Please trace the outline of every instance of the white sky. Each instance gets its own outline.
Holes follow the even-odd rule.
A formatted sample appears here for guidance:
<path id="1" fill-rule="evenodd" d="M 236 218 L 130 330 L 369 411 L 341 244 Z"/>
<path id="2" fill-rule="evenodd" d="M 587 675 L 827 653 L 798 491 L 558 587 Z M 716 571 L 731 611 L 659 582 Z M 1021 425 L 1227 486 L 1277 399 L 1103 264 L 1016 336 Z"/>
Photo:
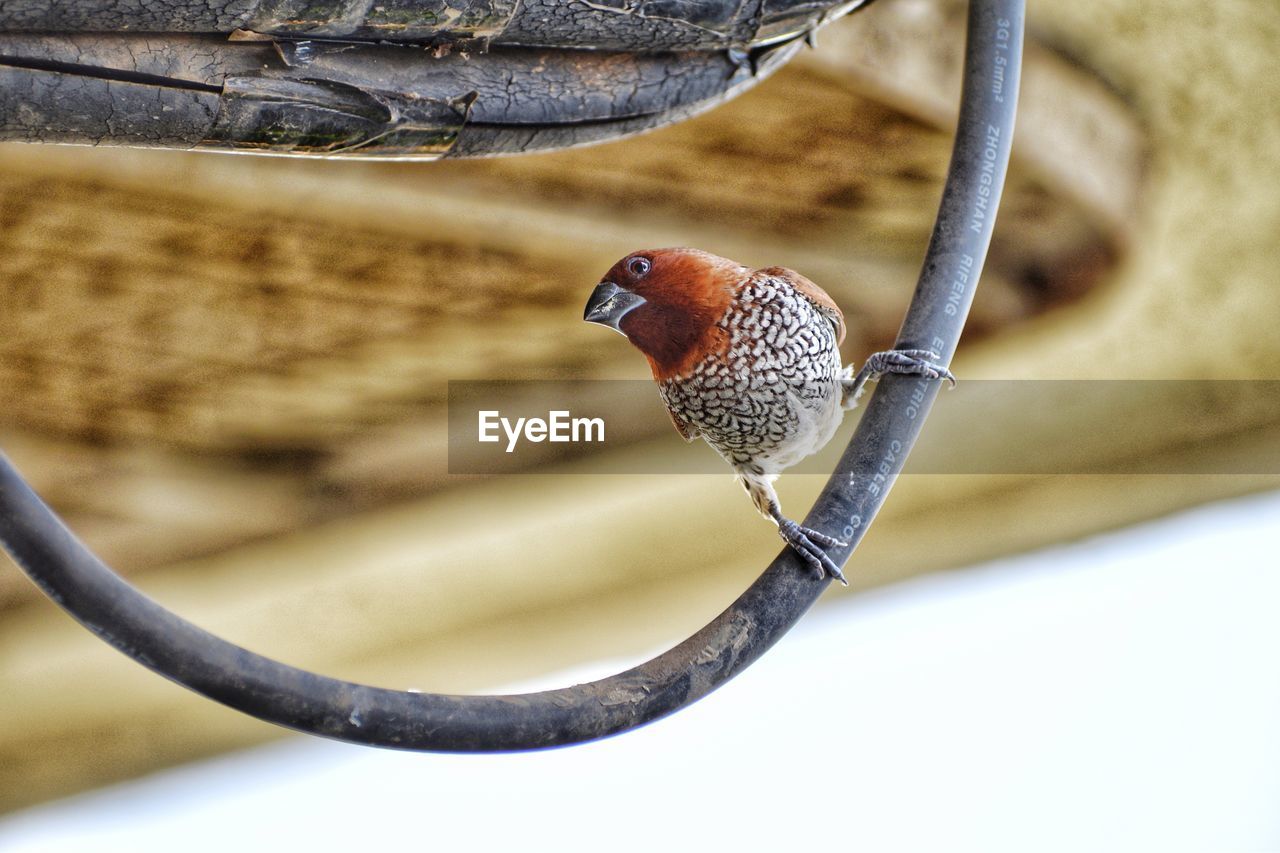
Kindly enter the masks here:
<path id="1" fill-rule="evenodd" d="M 0 821 L 0 850 L 15 853 L 361 849 L 400 846 L 448 850 L 511 847 L 620 850 L 817 848 L 1034 850 L 1280 850 L 1280 584 L 1275 545 L 1280 529 L 1280 492 L 1206 507 L 1126 531 L 957 572 L 930 576 L 819 608 L 755 666 L 710 698 L 665 721 L 604 742 L 544 753 L 497 756 L 426 755 L 373 750 L 302 737 L 41 807 Z M 592 678 L 630 662 L 613 662 L 516 687 L 530 689 Z"/>

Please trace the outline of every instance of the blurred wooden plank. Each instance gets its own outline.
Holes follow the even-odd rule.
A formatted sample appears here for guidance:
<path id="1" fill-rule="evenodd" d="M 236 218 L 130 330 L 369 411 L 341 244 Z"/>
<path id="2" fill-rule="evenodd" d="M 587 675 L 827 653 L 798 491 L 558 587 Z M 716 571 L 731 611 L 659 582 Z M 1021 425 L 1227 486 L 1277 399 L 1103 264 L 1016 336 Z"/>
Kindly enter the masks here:
<path id="1" fill-rule="evenodd" d="M 0 431 L 0 448 L 28 476 L 34 488 L 62 514 L 78 535 L 109 563 L 129 573 L 288 531 L 308 522 L 331 515 L 330 501 L 294 471 L 215 456 L 200 457 L 140 446 L 98 447 L 6 429 Z M 33 586 L 13 571 L 0 573 L 0 613 L 37 595 Z"/>
<path id="2" fill-rule="evenodd" d="M 1103 223 L 1105 232 L 1125 239 L 1131 235 L 1149 155 L 1146 134 L 1133 107 L 1113 86 L 1060 50 L 1058 45 L 1035 30 L 1036 18 L 1031 19 L 1032 34 L 1025 46 L 1014 158 L 1057 193 L 1073 199 Z M 957 113 L 964 44 L 954 36 L 963 26 L 967 4 L 932 0 L 899 0 L 867 10 L 822 31 L 821 50 L 807 52 L 797 62 L 934 126 L 953 127 Z"/>

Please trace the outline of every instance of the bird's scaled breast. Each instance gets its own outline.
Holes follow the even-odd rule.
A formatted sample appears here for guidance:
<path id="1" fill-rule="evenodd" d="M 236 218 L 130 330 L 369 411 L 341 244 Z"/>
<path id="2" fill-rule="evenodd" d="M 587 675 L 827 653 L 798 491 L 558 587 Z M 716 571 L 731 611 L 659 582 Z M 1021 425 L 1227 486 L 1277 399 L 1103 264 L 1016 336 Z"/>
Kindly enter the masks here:
<path id="1" fill-rule="evenodd" d="M 745 286 L 718 325 L 727 333 L 725 348 L 698 361 L 688 373 L 662 381 L 659 386 L 664 403 L 732 464 L 757 464 L 779 471 L 827 444 L 844 414 L 840 405 L 840 360 L 833 325 L 787 285 L 766 279 Z"/>

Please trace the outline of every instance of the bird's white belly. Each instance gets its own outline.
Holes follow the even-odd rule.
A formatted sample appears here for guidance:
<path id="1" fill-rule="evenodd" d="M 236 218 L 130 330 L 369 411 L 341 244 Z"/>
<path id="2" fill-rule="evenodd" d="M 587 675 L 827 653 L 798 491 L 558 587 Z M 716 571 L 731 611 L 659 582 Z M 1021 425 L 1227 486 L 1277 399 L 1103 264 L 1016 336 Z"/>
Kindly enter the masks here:
<path id="1" fill-rule="evenodd" d="M 757 463 L 767 473 L 779 473 L 823 448 L 832 438 L 842 422 L 844 411 L 840 403 L 840 395 L 838 389 L 818 399 L 801 400 L 793 398 L 793 411 L 796 417 L 793 433 L 771 448 L 764 449 Z"/>

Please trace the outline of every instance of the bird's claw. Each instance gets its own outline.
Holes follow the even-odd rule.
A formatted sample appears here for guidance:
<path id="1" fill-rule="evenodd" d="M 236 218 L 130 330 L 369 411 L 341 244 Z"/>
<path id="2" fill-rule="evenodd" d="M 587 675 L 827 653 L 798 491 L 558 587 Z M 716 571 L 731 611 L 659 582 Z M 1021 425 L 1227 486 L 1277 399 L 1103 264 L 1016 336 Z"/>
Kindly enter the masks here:
<path id="1" fill-rule="evenodd" d="M 868 381 L 876 380 L 888 373 L 918 375 L 929 380 L 944 379 L 953 387 L 957 384 L 954 374 L 944 365 L 940 363 L 940 355 L 930 350 L 916 349 L 900 349 L 877 352 L 871 355 L 859 371 L 851 378 L 842 380 L 842 406 L 847 410 L 855 407 Z"/>
<path id="2" fill-rule="evenodd" d="M 830 577 L 847 586 L 847 581 L 840 569 L 821 548 L 847 547 L 847 543 L 823 533 L 800 525 L 788 519 L 782 518 L 777 521 L 780 537 L 801 556 L 817 574 L 819 578 Z"/>
<path id="3" fill-rule="evenodd" d="M 949 368 L 940 363 L 940 355 L 934 351 L 919 349 L 903 349 L 877 352 L 870 356 L 862 370 L 872 377 L 878 377 L 887 373 L 918 375 L 930 380 L 945 379 L 953 388 L 956 384 L 956 378 Z"/>

